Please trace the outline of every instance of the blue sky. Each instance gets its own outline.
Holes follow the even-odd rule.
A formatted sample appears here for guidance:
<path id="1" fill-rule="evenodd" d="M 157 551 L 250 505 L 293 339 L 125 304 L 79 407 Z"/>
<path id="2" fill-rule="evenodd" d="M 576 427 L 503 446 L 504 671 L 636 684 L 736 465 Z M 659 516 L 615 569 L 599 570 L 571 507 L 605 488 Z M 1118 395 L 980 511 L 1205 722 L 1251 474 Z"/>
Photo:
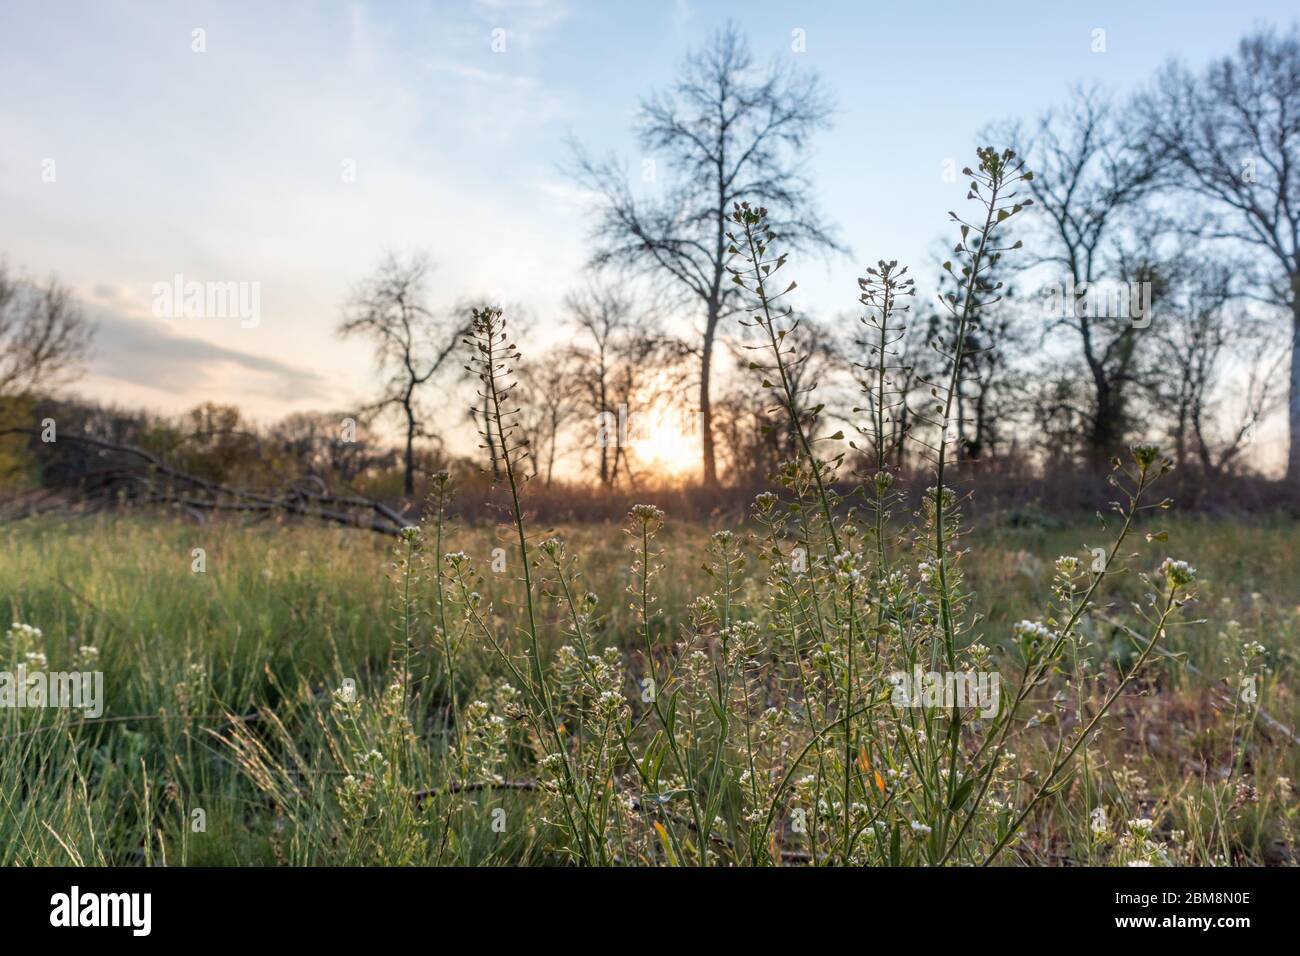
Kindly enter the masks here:
<path id="1" fill-rule="evenodd" d="M 527 306 L 554 336 L 564 293 L 581 282 L 587 220 L 583 197 L 560 171 L 571 135 L 600 155 L 614 151 L 636 172 L 643 157 L 629 130 L 642 96 L 669 83 L 683 54 L 730 16 L 743 25 L 756 54 L 819 71 L 838 104 L 834 128 L 818 138 L 809 166 L 819 199 L 854 255 L 828 263 L 791 262 L 805 307 L 825 315 L 852 308 L 863 264 L 884 257 L 912 263 L 923 278 L 962 185 L 942 181 L 944 159 L 967 163 L 980 128 L 997 119 L 1034 116 L 1081 82 L 1129 93 L 1171 55 L 1195 64 L 1223 52 L 1257 22 L 1287 24 L 1294 8 L 1281 2 L 1040 4 L 852 3 L 555 2 L 535 0 L 424 4 L 4 2 L 0 15 L 0 251 L 15 268 L 68 281 L 101 323 L 98 353 L 79 391 L 106 400 L 176 411 L 206 399 L 237 402 L 265 420 L 297 410 L 346 408 L 368 394 L 370 351 L 334 337 L 341 301 L 386 249 L 427 251 L 436 264 L 435 302 L 484 293 Z M 260 282 L 262 319 L 254 329 L 220 318 L 153 318 L 150 288 L 178 273 L 191 280 Z M 1106 31 L 1105 53 L 1091 52 L 1095 28 Z M 795 29 L 805 31 L 806 53 L 790 49 Z M 204 30 L 205 52 L 192 51 L 194 29 Z M 493 30 L 504 30 L 505 51 L 492 51 Z M 342 181 L 345 162 L 354 163 L 355 182 Z"/>

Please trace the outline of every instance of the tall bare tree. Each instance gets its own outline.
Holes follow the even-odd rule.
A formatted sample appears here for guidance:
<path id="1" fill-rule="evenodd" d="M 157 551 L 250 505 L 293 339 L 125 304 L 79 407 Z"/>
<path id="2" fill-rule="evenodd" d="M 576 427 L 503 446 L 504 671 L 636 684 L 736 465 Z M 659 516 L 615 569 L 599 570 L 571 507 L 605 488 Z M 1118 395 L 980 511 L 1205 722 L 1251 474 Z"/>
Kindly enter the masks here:
<path id="1" fill-rule="evenodd" d="M 404 495 L 414 495 L 415 439 L 430 435 L 425 430 L 426 410 L 420 400 L 420 392 L 444 367 L 468 330 L 468 313 L 435 314 L 426 305 L 429 264 L 426 257 L 417 254 L 405 259 L 395 254 L 386 255 L 373 275 L 358 286 L 345 310 L 345 317 L 336 330 L 341 337 L 362 336 L 372 341 L 379 370 L 385 378 L 380 396 L 364 410 L 368 412 L 398 411 L 404 424 Z"/>
<path id="2" fill-rule="evenodd" d="M 1094 90 L 1076 89 L 1063 109 L 1045 113 L 1028 135 L 1014 128 L 1006 132 L 1016 152 L 1026 156 L 1035 178 L 1026 185 L 1039 209 L 1036 218 L 1048 241 L 1049 253 L 1032 264 L 1048 263 L 1057 271 L 1055 284 L 1068 287 L 1059 298 L 1063 314 L 1046 316 L 1050 328 L 1069 327 L 1077 337 L 1089 387 L 1088 406 L 1080 410 L 1087 423 L 1084 447 L 1094 466 L 1104 467 L 1124 439 L 1136 380 L 1137 336 L 1141 330 L 1128 315 L 1107 314 L 1090 307 L 1089 291 L 1096 292 L 1103 282 L 1145 282 L 1138 269 L 1125 274 L 1120 260 L 1135 266 L 1132 249 L 1118 254 L 1136 226 L 1150 220 L 1143 204 L 1161 184 L 1161 163 L 1139 147 L 1140 134 L 1102 94 Z"/>
<path id="3" fill-rule="evenodd" d="M 85 318 L 70 289 L 51 277 L 41 284 L 12 276 L 4 262 L 0 259 L 0 397 L 50 389 L 75 375 L 77 365 L 87 357 L 93 336 L 93 326 Z"/>
<path id="4" fill-rule="evenodd" d="M 841 248 L 814 208 L 802 166 L 812 134 L 828 124 L 831 108 L 815 73 L 776 65 L 759 70 L 741 33 L 730 23 L 686 59 L 679 80 L 668 90 L 644 100 L 635 129 L 646 152 L 661 155 L 672 182 L 659 199 L 635 198 L 625 175 L 613 162 L 597 163 L 578 150 L 575 176 L 600 197 L 593 265 L 615 265 L 647 274 L 703 311 L 696 352 L 700 373 L 698 386 L 703 480 L 712 486 L 717 480 L 711 396 L 713 355 L 720 321 L 733 311 L 741 290 L 727 275 L 728 252 L 726 217 L 741 198 L 768 207 L 774 228 L 789 249 L 837 250 Z"/>
<path id="5" fill-rule="evenodd" d="M 1289 445 L 1286 476 L 1300 482 L 1300 32 L 1294 27 L 1283 36 L 1268 28 L 1242 38 L 1234 54 L 1215 61 L 1197 75 L 1174 63 L 1166 67 L 1151 90 L 1138 99 L 1138 108 L 1155 154 L 1172 162 L 1182 188 L 1209 201 L 1217 217 L 1200 231 L 1205 235 L 1243 243 L 1261 253 L 1268 265 L 1268 299 L 1290 311 Z"/>

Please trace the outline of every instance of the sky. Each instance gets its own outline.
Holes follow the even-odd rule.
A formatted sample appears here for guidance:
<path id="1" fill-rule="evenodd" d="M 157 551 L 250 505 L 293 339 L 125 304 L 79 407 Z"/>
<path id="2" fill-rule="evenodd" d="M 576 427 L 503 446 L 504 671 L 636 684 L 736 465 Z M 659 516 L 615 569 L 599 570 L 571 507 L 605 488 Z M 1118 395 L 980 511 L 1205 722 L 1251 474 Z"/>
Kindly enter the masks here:
<path id="1" fill-rule="evenodd" d="M 0 11 L 0 251 L 11 268 L 37 276 L 56 275 L 75 290 L 99 328 L 95 355 L 76 388 L 84 397 L 171 413 L 207 400 L 236 403 L 263 422 L 297 411 L 347 409 L 364 401 L 375 385 L 369 347 L 334 335 L 347 295 L 388 250 L 426 252 L 434 264 L 433 305 L 478 295 L 525 304 L 545 336 L 559 338 L 563 295 L 583 282 L 591 206 L 563 171 L 574 138 L 597 156 L 617 155 L 634 175 L 645 158 L 630 130 L 642 97 L 671 83 L 682 57 L 730 17 L 742 25 L 759 60 L 780 59 L 820 73 L 837 104 L 833 128 L 816 139 L 807 161 L 817 199 L 852 252 L 829 262 L 791 260 L 802 307 L 826 316 L 853 308 L 864 264 L 894 257 L 928 276 L 936 240 L 964 192 L 943 176 L 945 161 L 968 164 L 981 129 L 995 120 L 1032 117 L 1063 99 L 1075 83 L 1130 93 L 1171 56 L 1195 66 L 1227 50 L 1256 23 L 1289 24 L 1295 7 L 1279 2 L 1093 2 L 1089 4 L 660 2 L 513 0 L 424 3 L 140 3 L 3 0 Z M 257 285 L 258 320 L 158 313 L 157 285 L 188 281 Z M 1097 29 L 1105 31 L 1105 52 L 1094 52 Z"/>

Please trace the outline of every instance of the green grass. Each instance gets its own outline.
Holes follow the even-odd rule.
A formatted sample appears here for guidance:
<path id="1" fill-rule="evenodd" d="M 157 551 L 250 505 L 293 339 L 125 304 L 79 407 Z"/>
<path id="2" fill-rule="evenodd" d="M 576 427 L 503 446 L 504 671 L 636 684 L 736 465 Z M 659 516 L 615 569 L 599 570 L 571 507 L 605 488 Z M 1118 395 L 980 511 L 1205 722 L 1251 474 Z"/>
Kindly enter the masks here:
<path id="1" fill-rule="evenodd" d="M 369 702 L 391 681 L 400 629 L 391 541 L 355 530 L 221 524 L 204 527 L 161 520 L 100 518 L 73 522 L 33 521 L 0 530 L 0 613 L 43 629 L 50 670 L 69 669 L 80 644 L 100 648 L 107 708 L 99 721 L 79 723 L 70 711 L 0 710 L 0 864 L 167 862 L 192 865 L 327 862 L 536 862 L 556 859 L 553 834 L 527 791 L 478 790 L 456 806 L 424 807 L 403 794 L 346 841 L 312 832 L 342 825 L 336 785 L 350 758 L 328 753 L 343 732 L 329 722 L 330 692 L 350 676 Z M 1170 542 L 1144 544 L 1139 567 L 1154 567 L 1167 553 L 1192 556 L 1200 572 L 1199 599 L 1185 615 L 1207 623 L 1173 629 L 1165 649 L 1192 662 L 1201 674 L 1173 665 L 1156 667 L 1125 697 L 1071 788 L 1104 788 L 1134 816 L 1154 816 L 1202 841 L 1190 862 L 1275 863 L 1291 860 L 1296 797 L 1282 778 L 1298 779 L 1296 748 L 1222 706 L 1209 685 L 1238 673 L 1240 644 L 1257 640 L 1268 649 L 1260 704 L 1292 729 L 1300 722 L 1293 681 L 1300 638 L 1300 531 L 1293 523 L 1176 517 L 1164 522 Z M 1065 529 L 982 529 L 961 561 L 987 643 L 1001 649 L 1012 625 L 1046 604 L 1053 559 L 1103 541 L 1096 520 Z M 569 552 L 580 556 L 581 587 L 599 593 L 605 605 L 596 643 L 634 653 L 637 619 L 620 595 L 631 581 L 628 539 L 618 527 L 598 525 L 563 529 Z M 663 533 L 657 625 L 674 634 L 684 625 L 688 603 L 711 586 L 700 572 L 710 529 L 669 522 Z M 1030 863 L 1093 859 L 1079 800 L 1063 800 L 1033 820 L 1016 852 Z M 452 535 L 443 550 L 465 550 L 484 573 L 483 590 L 503 631 L 518 621 L 516 568 L 491 574 L 492 548 L 508 546 L 504 530 L 476 529 Z M 444 773 L 447 721 L 416 725 L 402 779 L 435 785 Z M 458 672 L 457 699 L 488 695 L 502 668 L 489 651 L 470 642 Z M 1132 652 L 1128 642 L 1094 617 L 1098 666 L 1105 668 Z M 427 676 L 427 714 L 445 711 L 447 693 L 437 689 L 437 655 L 417 654 L 413 674 Z M 1118 617 L 1143 588 L 1132 573 L 1121 577 L 1103 601 Z M 291 780 L 258 781 L 247 747 L 264 747 L 263 769 L 301 761 Z M 1014 746 L 1025 769 L 1050 758 L 1046 745 L 1027 730 Z M 376 708 L 357 731 L 366 741 L 401 735 Z M 547 656 L 558 646 L 559 605 L 541 601 Z M 750 559 L 740 590 L 752 606 L 760 605 L 764 578 Z M 494 806 L 529 820 L 498 835 L 491 827 Z M 262 712 L 262 720 L 246 725 L 241 753 L 226 717 Z M 206 572 L 193 573 L 191 548 L 206 550 Z M 274 799 L 275 785 L 302 791 L 291 799 Z M 193 830 L 195 809 L 206 814 L 206 830 Z"/>

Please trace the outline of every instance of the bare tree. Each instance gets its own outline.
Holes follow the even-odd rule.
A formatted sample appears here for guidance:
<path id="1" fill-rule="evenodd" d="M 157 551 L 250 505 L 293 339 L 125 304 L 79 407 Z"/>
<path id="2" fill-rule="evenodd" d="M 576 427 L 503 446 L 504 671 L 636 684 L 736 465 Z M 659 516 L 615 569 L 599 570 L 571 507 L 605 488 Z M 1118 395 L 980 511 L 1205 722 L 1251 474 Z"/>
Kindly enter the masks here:
<path id="1" fill-rule="evenodd" d="M 869 431 L 870 443 L 864 453 L 869 464 L 876 467 L 882 458 L 892 467 L 901 470 L 908 466 L 909 436 L 919 418 L 914 412 L 925 399 L 925 382 L 933 379 L 937 373 L 934 360 L 936 355 L 930 345 L 936 326 L 920 321 L 903 321 L 897 326 L 888 326 L 885 344 L 885 390 L 877 393 L 884 399 L 869 399 L 866 411 L 873 417 L 879 413 L 878 426 L 884 430 L 880 436 L 875 435 L 876 422 Z M 880 374 L 866 375 L 860 371 L 855 376 L 860 391 L 879 388 Z M 865 347 L 868 358 L 880 363 L 879 338 L 872 344 L 869 331 L 867 338 L 859 340 L 858 348 Z M 873 330 L 878 337 L 880 326 L 876 324 Z"/>
<path id="2" fill-rule="evenodd" d="M 655 309 L 635 308 L 630 295 L 619 286 L 592 281 L 587 287 L 566 297 L 570 322 L 578 336 L 568 351 L 575 379 L 576 413 L 589 422 L 588 434 L 596 439 L 598 477 L 603 487 L 614 487 L 620 473 L 630 474 L 628 435 L 630 417 L 640 417 L 653 405 L 673 405 L 681 389 L 680 370 L 686 352 L 684 344 L 665 333 Z"/>
<path id="3" fill-rule="evenodd" d="M 1175 267 L 1185 276 L 1181 294 L 1166 297 L 1162 307 L 1161 335 L 1157 338 L 1158 364 L 1163 373 L 1152 380 L 1154 404 L 1166 416 L 1176 462 L 1181 469 L 1194 463 L 1208 476 L 1230 470 L 1242 455 L 1256 426 L 1275 404 L 1279 394 L 1276 373 L 1285 355 L 1262 322 L 1241 308 L 1233 310 L 1233 281 L 1237 271 L 1230 263 L 1214 261 L 1198 250 L 1180 257 Z M 1234 360 L 1236 395 L 1230 397 L 1224 373 L 1229 362 Z M 1228 398 L 1236 398 L 1236 415 L 1228 413 Z"/>
<path id="4" fill-rule="evenodd" d="M 425 305 L 429 267 L 426 257 L 414 255 L 405 260 L 393 253 L 385 257 L 373 275 L 356 289 L 337 332 L 344 337 L 359 335 L 369 338 L 374 346 L 376 363 L 385 378 L 380 397 L 365 409 L 366 413 L 397 409 L 404 423 L 405 437 L 404 466 L 404 495 L 414 495 L 415 439 L 429 435 L 422 426 L 427 414 L 419 399 L 419 390 L 440 372 L 468 329 L 468 314 L 436 315 Z"/>
<path id="5" fill-rule="evenodd" d="M 526 455 L 535 475 L 540 476 L 547 487 L 551 485 L 557 460 L 562 457 L 560 450 L 560 436 L 578 411 L 578 378 L 572 364 L 572 354 L 560 348 L 555 349 L 520 367 L 518 374 L 520 392 L 517 403 L 521 410 L 518 419 L 521 433 L 527 442 Z"/>
<path id="6" fill-rule="evenodd" d="M 1173 63 L 1166 67 L 1153 88 L 1137 102 L 1155 155 L 1172 162 L 1182 188 L 1209 201 L 1215 212 L 1223 214 L 1200 230 L 1203 235 L 1242 243 L 1264 254 L 1269 265 L 1269 299 L 1291 312 L 1288 479 L 1300 482 L 1300 35 L 1294 27 L 1283 36 L 1268 28 L 1241 39 L 1235 54 L 1213 62 L 1198 76 Z"/>
<path id="7" fill-rule="evenodd" d="M 571 359 L 574 365 L 579 409 L 592 421 L 592 434 L 597 434 L 599 423 L 618 413 L 613 393 L 613 379 L 628 342 L 635 334 L 637 319 L 630 299 L 619 287 L 592 282 L 585 289 L 570 294 L 566 300 L 571 322 L 580 338 L 571 348 Z M 618 451 L 617 444 L 599 441 L 599 480 L 605 488 L 612 484 L 612 467 Z"/>
<path id="8" fill-rule="evenodd" d="M 1039 209 L 1037 220 L 1046 233 L 1051 252 L 1033 264 L 1049 263 L 1068 281 L 1067 293 L 1057 298 L 1063 314 L 1047 316 L 1051 328 L 1067 327 L 1077 336 L 1089 387 L 1089 407 L 1080 410 L 1087 419 L 1086 450 L 1094 466 L 1103 467 L 1124 439 L 1135 380 L 1136 337 L 1140 330 L 1129 315 L 1106 314 L 1090 307 L 1089 291 L 1095 291 L 1101 282 L 1144 281 L 1138 274 L 1122 275 L 1117 251 L 1136 224 L 1149 219 L 1141 204 L 1159 187 L 1161 166 L 1137 147 L 1138 134 L 1127 126 L 1112 106 L 1096 91 L 1076 90 L 1064 110 L 1044 114 L 1031 137 L 1007 130 L 1011 144 L 1035 172 L 1027 187 Z"/>
<path id="9" fill-rule="evenodd" d="M 698 389 L 704 482 L 717 483 L 711 396 L 712 363 L 719 322 L 733 311 L 741 290 L 727 275 L 728 250 L 726 219 L 734 204 L 744 198 L 770 209 L 773 227 L 791 249 L 837 250 L 841 248 L 815 211 L 801 166 L 812 134 L 829 123 L 830 105 L 815 74 L 776 66 L 758 71 L 746 41 L 732 24 L 727 26 L 686 60 L 680 77 L 670 91 L 652 96 L 643 103 L 636 129 L 645 150 L 663 155 L 674 180 L 660 201 L 634 198 L 625 175 L 612 163 L 595 163 L 578 150 L 576 178 L 600 197 L 593 265 L 615 265 L 647 274 L 704 311 L 697 352 L 700 374 Z"/>
<path id="10" fill-rule="evenodd" d="M 36 283 L 11 276 L 4 262 L 0 259 L 0 396 L 23 394 L 38 389 L 48 390 L 74 376 L 77 365 L 87 357 L 93 336 L 93 326 L 85 318 L 70 289 L 51 277 L 43 283 Z"/>
<path id="11" fill-rule="evenodd" d="M 1028 405 L 1033 429 L 1033 445 L 1043 461 L 1049 463 L 1074 462 L 1087 457 L 1090 414 L 1077 400 L 1079 382 L 1075 368 L 1065 363 L 1049 362 L 1039 367 L 1030 384 Z"/>

